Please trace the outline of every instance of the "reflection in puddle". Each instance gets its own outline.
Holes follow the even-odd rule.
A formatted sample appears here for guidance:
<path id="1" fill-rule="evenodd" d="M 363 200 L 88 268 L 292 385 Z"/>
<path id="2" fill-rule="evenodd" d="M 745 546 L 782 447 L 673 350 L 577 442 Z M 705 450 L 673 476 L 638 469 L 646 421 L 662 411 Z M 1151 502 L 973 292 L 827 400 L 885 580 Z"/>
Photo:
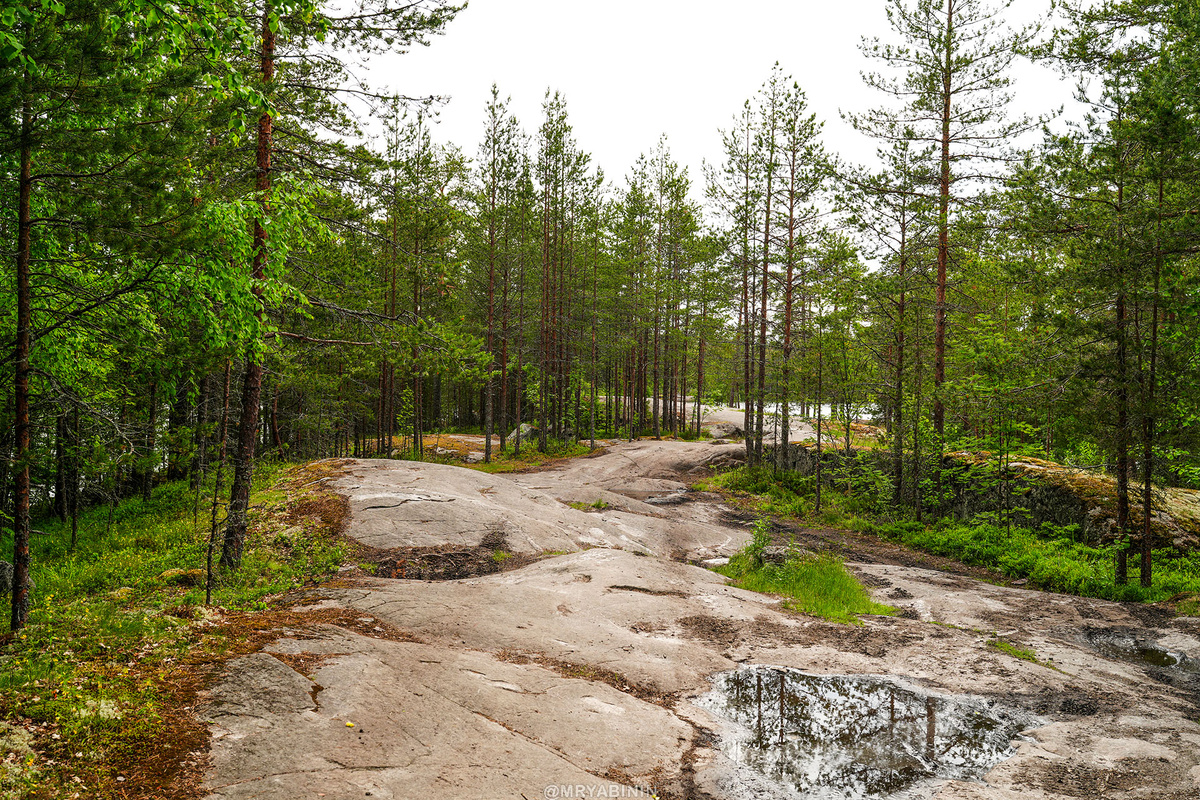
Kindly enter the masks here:
<path id="1" fill-rule="evenodd" d="M 1087 640 L 1096 651 L 1106 657 L 1159 667 L 1174 668 L 1190 673 L 1200 674 L 1200 663 L 1190 659 L 1184 654 L 1167 650 L 1150 641 L 1131 632 L 1115 630 L 1091 630 L 1086 633 Z"/>
<path id="2" fill-rule="evenodd" d="M 991 707 L 982 699 L 945 697 L 914 691 L 877 677 L 816 676 L 789 669 L 756 667 L 715 676 L 713 691 L 701 698 L 699 704 L 720 718 L 736 723 L 723 734 L 721 746 L 725 755 L 777 785 L 791 788 L 807 798 L 872 798 L 885 796 L 930 779 L 975 779 L 1014 752 L 1011 741 L 1032 719 L 1014 711 Z"/>

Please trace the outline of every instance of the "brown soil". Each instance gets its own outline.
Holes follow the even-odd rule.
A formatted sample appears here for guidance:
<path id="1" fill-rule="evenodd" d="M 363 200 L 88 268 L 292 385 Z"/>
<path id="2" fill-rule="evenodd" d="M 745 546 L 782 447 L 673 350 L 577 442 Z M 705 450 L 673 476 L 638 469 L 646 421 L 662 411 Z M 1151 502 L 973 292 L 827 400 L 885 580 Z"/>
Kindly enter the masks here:
<path id="1" fill-rule="evenodd" d="M 590 665 L 574 663 L 553 658 L 541 653 L 516 650 L 501 650 L 494 655 L 499 660 L 517 664 L 535 663 L 554 671 L 563 677 L 580 679 L 604 683 L 619 691 L 647 702 L 666 707 L 673 701 L 674 695 L 660 691 L 652 686 L 639 684 L 614 671 Z"/>

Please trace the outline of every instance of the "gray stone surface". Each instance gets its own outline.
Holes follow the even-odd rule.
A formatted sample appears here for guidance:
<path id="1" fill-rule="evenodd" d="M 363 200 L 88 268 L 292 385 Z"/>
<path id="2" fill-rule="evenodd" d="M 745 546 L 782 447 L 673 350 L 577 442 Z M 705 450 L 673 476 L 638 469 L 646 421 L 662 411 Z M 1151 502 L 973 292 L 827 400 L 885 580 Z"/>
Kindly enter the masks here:
<path id="1" fill-rule="evenodd" d="M 748 797 L 738 771 L 712 743 L 727 730 L 692 701 L 708 692 L 712 674 L 750 664 L 788 666 L 819 674 L 890 675 L 945 694 L 972 694 L 1021 706 L 1046 722 L 1017 742 L 1016 753 L 975 783 L 956 781 L 923 787 L 911 797 L 1000 800 L 1102 797 L 1115 800 L 1194 797 L 1200 782 L 1200 734 L 1194 724 L 1196 687 L 1182 678 L 1174 684 L 1144 666 L 1106 657 L 1085 643 L 1084 632 L 1098 628 L 1131 629 L 1200 658 L 1200 621 L 1151 618 L 1139 607 L 995 586 L 957 575 L 891 564 L 849 564 L 881 601 L 897 605 L 908 617 L 865 617 L 861 626 L 836 625 L 783 610 L 776 598 L 730 587 L 715 573 L 621 544 L 653 541 L 657 548 L 734 549 L 748 539 L 742 526 L 721 527 L 719 503 L 701 495 L 671 506 L 648 505 L 644 499 L 679 491 L 689 476 L 722 451 L 720 446 L 638 442 L 544 472 L 512 477 L 450 475 L 439 465 L 414 465 L 412 471 L 355 464 L 343 490 L 359 494 L 348 533 L 373 539 L 462 543 L 464 523 L 482 514 L 506 515 L 538 549 L 558 535 L 570 551 L 508 572 L 452 581 L 366 579 L 351 587 L 321 589 L 311 607 L 350 610 L 366 631 L 401 632 L 413 642 L 374 638 L 331 626 L 282 638 L 264 652 L 234 660 L 207 700 L 215 740 L 207 783 L 211 798 L 407 797 L 536 798 L 549 786 L 607 787 L 615 777 L 632 786 L 650 781 L 679 797 Z M 627 504 L 597 513 L 574 512 L 555 499 L 571 490 L 620 499 Z M 989 644 L 998 638 L 1032 649 L 1043 663 L 1019 660 Z M 603 532 L 603 545 L 580 551 L 577 528 L 587 520 Z M 469 512 L 428 527 L 451 497 Z M 411 518 L 382 518 L 374 511 L 425 509 Z"/>
<path id="2" fill-rule="evenodd" d="M 405 461 L 363 460 L 350 462 L 346 476 L 332 484 L 349 498 L 354 537 L 373 548 L 432 547 L 447 544 L 466 547 L 479 546 L 485 537 L 505 536 L 504 549 L 516 553 L 568 552 L 596 546 L 635 550 L 670 557 L 679 554 L 693 558 L 729 555 L 747 540 L 744 528 L 722 523 L 711 501 L 707 506 L 706 525 L 685 522 L 630 495 L 664 496 L 687 489 L 680 479 L 680 468 L 698 469 L 694 462 L 682 463 L 666 442 L 638 442 L 617 452 L 575 461 L 584 472 L 577 480 L 562 480 L 554 471 L 510 476 L 492 475 L 456 466 Z M 737 457 L 738 446 L 715 447 L 699 444 L 696 453 L 708 462 Z M 608 507 L 600 514 L 574 509 L 568 503 L 590 504 L 603 499 Z M 672 478 L 637 476 L 639 469 Z"/>

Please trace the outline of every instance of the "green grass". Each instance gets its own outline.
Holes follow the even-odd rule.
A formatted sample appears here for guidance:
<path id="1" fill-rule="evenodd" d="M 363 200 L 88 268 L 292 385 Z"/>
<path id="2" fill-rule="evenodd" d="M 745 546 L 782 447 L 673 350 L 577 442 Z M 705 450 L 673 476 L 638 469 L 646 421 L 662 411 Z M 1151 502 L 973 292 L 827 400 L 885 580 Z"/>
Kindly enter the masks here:
<path id="1" fill-rule="evenodd" d="M 573 501 L 568 503 L 569 506 L 577 510 L 585 511 L 600 510 L 608 509 L 609 504 L 602 499 L 597 499 L 591 503 L 587 503 L 579 501 Z"/>
<path id="2" fill-rule="evenodd" d="M 768 468 L 752 468 L 743 466 L 716 475 L 697 484 L 700 489 L 724 491 L 749 502 L 752 507 L 760 513 L 799 518 L 806 517 L 811 506 L 811 498 L 807 497 L 812 491 L 813 479 L 801 476 L 794 472 L 775 472 Z"/>
<path id="3" fill-rule="evenodd" d="M 892 615 L 896 609 L 872 601 L 866 590 L 845 568 L 841 561 L 831 556 L 822 555 L 790 560 L 782 564 L 768 564 L 740 574 L 726 566 L 715 569 L 733 580 L 734 585 L 752 591 L 782 595 L 787 598 L 783 604 L 786 608 L 839 623 L 862 624 L 856 615 L 863 614 Z"/>
<path id="4" fill-rule="evenodd" d="M 964 563 L 992 568 L 1011 578 L 1027 579 L 1034 588 L 1119 601 L 1159 602 L 1186 593 L 1200 592 L 1200 558 L 1193 554 L 1181 554 L 1172 549 L 1156 550 L 1153 555 L 1153 585 L 1149 588 L 1140 587 L 1137 558 L 1130 557 L 1130 582 L 1126 585 L 1115 584 L 1116 547 L 1092 547 L 1073 541 L 1069 533 L 1047 527 L 1040 535 L 1032 530 L 984 524 L 965 524 L 945 520 L 932 527 L 912 522 L 864 525 L 863 529 L 912 548 L 952 558 Z"/>
<path id="5" fill-rule="evenodd" d="M 992 639 L 987 643 L 990 647 L 1018 659 L 1034 663 L 1042 663 L 1033 650 L 1016 646 L 1011 643 L 1001 639 Z"/>
<path id="6" fill-rule="evenodd" d="M 755 525 L 751 543 L 732 558 L 727 565 L 714 569 L 731 579 L 734 585 L 752 591 L 785 596 L 783 604 L 786 608 L 839 623 L 860 624 L 857 614 L 892 615 L 896 609 L 872 601 L 867 591 L 845 568 L 841 560 L 829 555 L 792 555 L 780 564 L 764 562 L 762 556 L 763 548 L 770 542 L 769 521 L 761 518 Z"/>
<path id="7" fill-rule="evenodd" d="M 1048 661 L 1043 660 L 1037 656 L 1036 652 L 1030 648 L 1023 648 L 1002 639 L 995 638 L 988 641 L 988 646 L 1015 658 L 1039 665 L 1057 671 L 1062 671 Z"/>
<path id="8" fill-rule="evenodd" d="M 117 796 L 112 765 L 137 761 L 171 731 L 168 708 L 178 687 L 178 667 L 200 648 L 225 646 L 210 637 L 221 633 L 192 624 L 205 616 L 203 576 L 210 516 L 207 502 L 202 498 L 197 524 L 193 524 L 194 495 L 183 481 L 156 486 L 148 501 L 131 497 L 110 511 L 106 505 L 81 514 L 77 547 L 71 551 L 69 529 L 56 520 L 38 520 L 31 544 L 31 575 L 35 584 L 28 624 L 0 650 L 0 719 L 29 721 L 43 732 L 34 744 L 42 771 L 41 786 L 30 797 L 56 797 L 64 786 L 89 797 Z M 240 571 L 220 575 L 214 589 L 213 604 L 234 612 L 266 608 L 273 597 L 338 568 L 344 557 L 343 548 L 316 523 L 284 521 L 284 490 L 266 491 L 281 475 L 282 467 L 263 463 L 256 470 L 250 529 Z M 11 551 L 11 534 L 0 541 L 0 552 Z M 211 501 L 211 486 L 203 496 Z"/>

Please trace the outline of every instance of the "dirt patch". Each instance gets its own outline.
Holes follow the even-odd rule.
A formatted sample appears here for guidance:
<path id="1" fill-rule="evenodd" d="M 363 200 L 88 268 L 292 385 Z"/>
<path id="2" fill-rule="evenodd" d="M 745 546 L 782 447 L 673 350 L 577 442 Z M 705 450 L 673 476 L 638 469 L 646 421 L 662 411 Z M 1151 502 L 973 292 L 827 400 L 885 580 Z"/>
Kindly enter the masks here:
<path id="1" fill-rule="evenodd" d="M 347 498 L 333 490 L 328 484 L 345 474 L 345 468 L 354 462 L 347 459 L 327 459 L 292 468 L 286 474 L 286 478 L 277 484 L 277 488 L 283 490 L 290 501 L 281 511 L 280 517 L 290 525 L 318 522 L 327 532 L 337 535 L 344 533 L 350 514 Z"/>
<path id="2" fill-rule="evenodd" d="M 612 585 L 607 588 L 613 590 L 627 591 L 657 596 L 671 596 L 685 598 L 689 596 L 687 593 L 676 590 L 662 590 L 629 585 Z"/>
<path id="3" fill-rule="evenodd" d="M 1036 693 L 1019 695 L 1007 693 L 996 696 L 998 701 L 1028 709 L 1039 715 L 1046 716 L 1050 715 L 1076 717 L 1088 717 L 1119 712 L 1121 705 L 1115 702 L 1111 694 L 1103 693 L 1080 687 L 1070 694 L 1064 694 L 1058 690 L 1044 689 Z"/>
<path id="4" fill-rule="evenodd" d="M 665 707 L 669 707 L 675 698 L 673 694 L 660 691 L 655 687 L 637 683 L 614 671 L 586 664 L 579 664 L 553 658 L 541 653 L 505 649 L 495 653 L 495 659 L 516 664 L 525 664 L 534 663 L 556 672 L 563 677 L 599 682 L 646 702 Z"/>
<path id="5" fill-rule="evenodd" d="M 1123 759 L 1110 769 L 1098 769 L 1070 763 L 1049 765 L 1044 772 L 1035 775 L 1033 780 L 1021 783 L 1031 788 L 1060 796 L 1091 799 L 1114 796 L 1115 792 L 1132 793 L 1149 787 L 1170 785 L 1179 781 L 1179 776 L 1174 774 L 1179 769 L 1155 759 Z M 1195 792 L 1156 792 L 1152 795 L 1158 800 L 1195 800 Z"/>
<path id="6" fill-rule="evenodd" d="M 778 646 L 789 645 L 804 645 L 813 643 L 813 633 L 806 627 L 786 625 L 773 620 L 765 616 L 757 616 L 750 627 L 750 632 L 752 636 L 766 644 Z"/>
<path id="7" fill-rule="evenodd" d="M 744 634 L 745 626 L 731 620 L 705 615 L 692 615 L 680 618 L 676 621 L 685 634 L 691 637 L 718 644 L 727 647 L 734 645 Z"/>
<path id="8" fill-rule="evenodd" d="M 370 564 L 376 577 L 419 580 L 452 580 L 475 577 L 519 568 L 539 560 L 541 555 L 508 552 L 507 538 L 502 532 L 494 531 L 484 535 L 479 546 L 467 547 L 452 544 L 424 547 L 405 547 L 382 549 L 355 542 L 356 557 L 359 562 Z"/>
<path id="9" fill-rule="evenodd" d="M 649 790 L 654 798 L 661 800 L 681 800 L 681 796 L 672 790 L 675 786 L 675 781 L 671 779 L 671 771 L 666 768 L 659 766 L 647 774 L 641 775 L 632 774 L 622 768 L 611 768 L 599 776 L 606 780 L 629 787 L 639 787 Z"/>
<path id="10" fill-rule="evenodd" d="M 349 654 L 347 653 L 311 653 L 307 652 L 291 653 L 274 652 L 270 654 L 300 674 L 311 679 L 314 674 L 328 661 Z"/>
<path id="11" fill-rule="evenodd" d="M 499 572 L 502 568 L 493 549 L 480 547 L 463 548 L 450 545 L 442 545 L 434 547 L 397 548 L 380 552 L 369 559 L 378 577 L 405 579 L 432 580 L 449 580 L 473 577 Z"/>

